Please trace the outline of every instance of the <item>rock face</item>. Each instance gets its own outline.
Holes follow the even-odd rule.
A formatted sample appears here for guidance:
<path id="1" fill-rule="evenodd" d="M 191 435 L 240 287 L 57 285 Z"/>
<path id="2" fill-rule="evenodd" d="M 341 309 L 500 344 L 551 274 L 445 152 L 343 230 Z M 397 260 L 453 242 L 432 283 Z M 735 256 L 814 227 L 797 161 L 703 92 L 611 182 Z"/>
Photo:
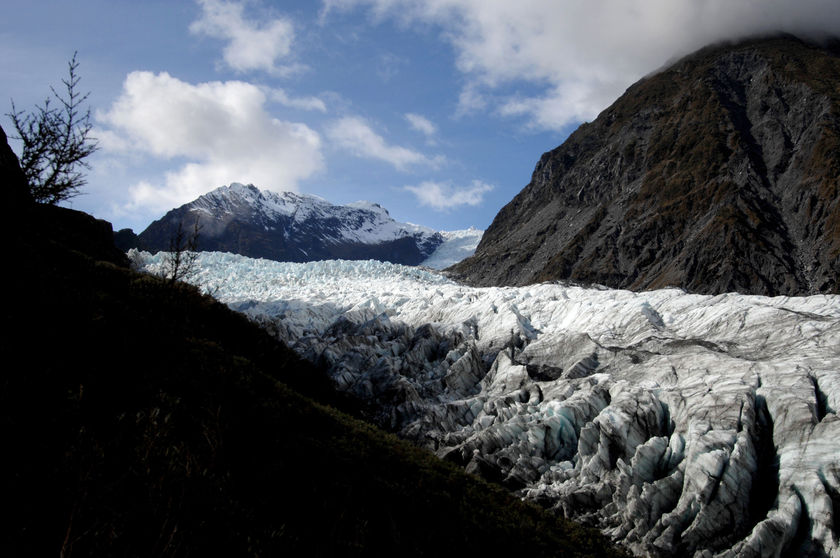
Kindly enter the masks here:
<path id="1" fill-rule="evenodd" d="M 320 262 L 297 264 L 250 260 L 232 254 L 201 254 L 198 283 L 220 285 L 215 296 L 251 317 L 308 359 L 325 365 L 339 388 L 366 400 L 377 422 L 473 472 L 502 483 L 523 496 L 595 526 L 638 556 L 840 556 L 840 454 L 837 450 L 840 425 L 840 296 L 783 297 L 691 295 L 676 289 L 635 292 L 545 284 L 516 288 L 470 288 L 417 268 L 373 262 Z M 135 263 L 153 271 L 161 258 L 147 255 Z"/>
<path id="2" fill-rule="evenodd" d="M 138 245 L 146 251 L 169 250 L 171 240 L 180 222 L 186 235 L 190 235 L 196 222 L 199 226 L 198 249 L 205 251 L 225 251 L 257 258 L 297 262 L 337 259 L 359 260 L 370 259 L 413 265 L 421 263 L 444 241 L 443 236 L 430 229 L 410 224 L 395 222 L 385 209 L 376 204 L 363 202 L 342 206 L 334 205 L 318 197 L 287 192 L 281 193 L 261 191 L 254 186 L 234 183 L 217 189 L 188 204 L 169 212 L 138 235 Z"/>
<path id="3" fill-rule="evenodd" d="M 542 156 L 528 185 L 500 211 L 485 234 L 474 256 L 453 267 L 454 275 L 474 285 L 522 285 L 558 278 L 637 290 L 676 286 L 698 293 L 738 292 L 771 295 L 840 292 L 840 49 L 809 44 L 788 35 L 706 48 L 633 85 L 592 123 L 582 125 L 561 146 Z"/>

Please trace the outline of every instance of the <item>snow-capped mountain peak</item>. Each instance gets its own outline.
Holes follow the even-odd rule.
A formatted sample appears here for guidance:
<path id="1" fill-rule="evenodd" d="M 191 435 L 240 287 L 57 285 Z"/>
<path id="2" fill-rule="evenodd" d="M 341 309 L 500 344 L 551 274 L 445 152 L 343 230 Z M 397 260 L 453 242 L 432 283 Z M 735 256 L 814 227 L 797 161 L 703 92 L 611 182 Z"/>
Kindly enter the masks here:
<path id="1" fill-rule="evenodd" d="M 161 219 L 153 223 L 139 235 L 143 248 L 150 250 L 167 250 L 172 233 L 180 222 L 185 230 L 191 230 L 196 220 L 200 227 L 199 246 L 201 250 L 223 251 L 282 261 L 309 261 L 329 259 L 374 259 L 412 265 L 423 263 L 444 241 L 444 236 L 430 228 L 395 221 L 386 209 L 374 202 L 362 201 L 338 206 L 320 197 L 308 194 L 262 190 L 251 184 L 232 183 L 213 190 L 191 202 L 169 212 Z"/>
<path id="2" fill-rule="evenodd" d="M 328 211 L 333 205 L 323 198 L 309 194 L 301 194 L 287 191 L 277 192 L 266 190 L 261 190 L 252 184 L 246 185 L 234 182 L 227 186 L 222 186 L 203 195 L 189 204 L 191 211 L 202 211 L 209 214 L 220 208 L 231 213 L 235 212 L 235 208 L 239 208 L 240 212 L 252 209 L 267 216 L 283 215 L 288 216 L 296 215 L 299 220 L 314 213 Z"/>
<path id="3" fill-rule="evenodd" d="M 371 211 L 383 214 L 390 217 L 389 212 L 379 204 L 377 203 L 365 200 L 361 200 L 347 204 L 347 207 Z"/>

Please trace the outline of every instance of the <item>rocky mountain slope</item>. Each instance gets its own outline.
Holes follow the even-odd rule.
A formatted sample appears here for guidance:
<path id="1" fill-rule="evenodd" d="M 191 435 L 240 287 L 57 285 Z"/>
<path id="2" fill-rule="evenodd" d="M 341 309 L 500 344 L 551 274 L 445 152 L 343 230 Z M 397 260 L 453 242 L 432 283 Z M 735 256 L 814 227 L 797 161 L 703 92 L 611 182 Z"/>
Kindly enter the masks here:
<path id="1" fill-rule="evenodd" d="M 674 286 L 700 293 L 740 292 L 771 295 L 840 292 L 840 57 L 836 42 L 821 47 L 786 35 L 708 47 L 634 84 L 593 122 L 581 126 L 560 146 L 542 156 L 528 185 L 497 214 L 473 257 L 453 267 L 455 275 L 475 285 L 518 285 L 560 279 L 638 290 Z"/>
<path id="2" fill-rule="evenodd" d="M 415 266 L 429 257 L 444 240 L 440 234 L 430 229 L 416 225 L 396 222 L 385 209 L 375 203 L 359 202 L 343 206 L 335 205 L 315 196 L 283 192 L 261 191 L 254 186 L 235 183 L 214 190 L 191 202 L 169 212 L 138 235 L 137 246 L 152 251 L 167 250 L 180 223 L 185 234 L 191 234 L 197 221 L 199 226 L 198 249 L 205 251 L 223 251 L 281 261 L 303 262 L 330 259 L 374 259 Z"/>
<path id="3" fill-rule="evenodd" d="M 470 471 L 507 485 L 519 495 L 596 526 L 637 555 L 650 557 L 837 556 L 840 552 L 840 454 L 837 449 L 840 426 L 840 295 L 768 298 L 740 294 L 692 295 L 675 288 L 642 292 L 545 284 L 516 288 L 470 288 L 423 269 L 376 262 L 315 262 L 300 264 L 252 260 L 231 254 L 203 253 L 196 281 L 222 285 L 216 296 L 253 319 L 311 361 L 327 367 L 336 386 L 367 401 L 377 422 Z M 153 271 L 162 259 L 146 255 L 140 263 Z"/>

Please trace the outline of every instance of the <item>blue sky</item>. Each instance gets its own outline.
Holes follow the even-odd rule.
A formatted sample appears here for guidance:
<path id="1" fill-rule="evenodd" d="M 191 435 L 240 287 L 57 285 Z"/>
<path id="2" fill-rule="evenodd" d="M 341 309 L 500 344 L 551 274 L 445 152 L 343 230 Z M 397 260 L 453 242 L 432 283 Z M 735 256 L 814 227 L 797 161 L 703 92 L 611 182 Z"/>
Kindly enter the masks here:
<path id="1" fill-rule="evenodd" d="M 518 0 L 308 0 L 304 1 L 236 0 L 133 1 L 123 0 L 3 0 L 5 19 L 0 24 L 0 74 L 7 99 L 13 99 L 18 109 L 32 109 L 66 74 L 67 62 L 77 50 L 82 89 L 91 92 L 89 99 L 100 149 L 92 158 L 87 187 L 67 205 L 139 231 L 167 210 L 232 181 L 252 183 L 261 188 L 315 194 L 337 204 L 366 199 L 380 203 L 397 219 L 446 230 L 488 226 L 499 209 L 527 184 L 539 155 L 559 145 L 580 122 L 593 119 L 636 80 L 673 59 L 713 41 L 777 28 L 799 33 L 840 33 L 840 4 L 834 0 L 637 0 Z M 11 122 L 3 115 L 0 123 L 11 136 Z"/>

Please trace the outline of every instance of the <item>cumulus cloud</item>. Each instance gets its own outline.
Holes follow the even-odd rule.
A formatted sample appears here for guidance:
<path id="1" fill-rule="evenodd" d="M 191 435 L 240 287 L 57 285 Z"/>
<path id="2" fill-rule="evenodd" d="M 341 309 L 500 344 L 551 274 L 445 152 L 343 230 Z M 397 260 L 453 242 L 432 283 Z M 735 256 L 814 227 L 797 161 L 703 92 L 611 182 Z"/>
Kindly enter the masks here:
<path id="1" fill-rule="evenodd" d="M 449 183 L 426 181 L 416 186 L 405 186 L 404 189 L 414 194 L 420 204 L 438 211 L 448 211 L 464 205 L 471 206 L 480 205 L 483 201 L 484 195 L 492 190 L 492 186 L 475 179 L 469 187 L 456 187 Z"/>
<path id="2" fill-rule="evenodd" d="M 432 138 L 437 132 L 437 126 L 427 118 L 421 115 L 414 113 L 407 113 L 404 115 L 411 128 L 423 134 L 428 138 Z"/>
<path id="3" fill-rule="evenodd" d="M 511 98 L 502 98 L 491 108 L 501 114 L 526 116 L 535 128 L 559 129 L 572 122 L 592 119 L 635 81 L 673 59 L 713 42 L 778 31 L 817 37 L 840 34 L 840 3 L 835 0 L 643 0 L 599 0 L 591 3 L 574 0 L 389 0 L 324 0 L 322 15 L 365 6 L 378 22 L 391 17 L 403 24 L 418 22 L 440 26 L 457 52 L 457 66 L 468 78 L 458 105 L 462 114 L 484 108 L 487 96 L 482 94 L 504 85 L 529 83 L 529 93 Z"/>
<path id="4" fill-rule="evenodd" d="M 194 34 L 207 36 L 227 41 L 223 54 L 224 62 L 231 68 L 239 72 L 260 70 L 279 75 L 286 75 L 302 68 L 299 64 L 280 64 L 279 61 L 290 56 L 294 35 L 294 27 L 291 21 L 285 18 L 274 18 L 259 22 L 246 20 L 243 13 L 243 4 L 239 2 L 230 2 L 222 0 L 197 0 L 202 10 L 200 17 L 190 25 L 190 31 Z"/>
<path id="5" fill-rule="evenodd" d="M 161 183 L 143 182 L 130 187 L 128 209 L 155 211 L 165 210 L 189 201 L 213 188 L 235 181 L 255 184 L 262 188 L 277 190 L 296 190 L 299 181 L 322 169 L 321 139 L 316 132 L 303 124 L 277 120 L 266 112 L 267 95 L 265 90 L 252 84 L 236 81 L 189 84 L 165 73 L 133 72 L 126 77 L 121 94 L 107 111 L 96 115 L 101 128 L 96 131 L 103 150 L 112 156 L 150 157 L 157 160 L 176 161 L 183 166 L 167 173 Z"/>
<path id="6" fill-rule="evenodd" d="M 327 128 L 327 136 L 338 146 L 351 152 L 356 156 L 388 162 L 398 170 L 404 170 L 412 166 L 427 166 L 436 167 L 443 163 L 443 157 L 429 157 L 418 151 L 405 147 L 388 144 L 383 137 L 375 132 L 365 120 L 359 117 L 349 116 L 337 120 L 329 124 Z"/>

